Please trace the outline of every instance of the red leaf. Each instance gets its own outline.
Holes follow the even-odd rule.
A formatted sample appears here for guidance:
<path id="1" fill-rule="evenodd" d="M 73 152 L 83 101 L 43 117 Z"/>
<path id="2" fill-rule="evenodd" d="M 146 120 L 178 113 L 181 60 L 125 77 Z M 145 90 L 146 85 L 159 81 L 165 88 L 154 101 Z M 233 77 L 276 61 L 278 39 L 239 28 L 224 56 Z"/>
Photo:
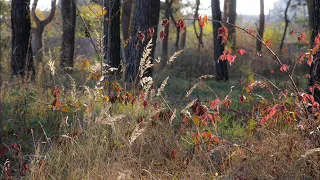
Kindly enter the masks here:
<path id="1" fill-rule="evenodd" d="M 221 99 L 216 98 L 218 99 L 214 99 L 216 100 L 210 102 L 209 105 L 210 105 L 210 109 L 214 110 L 217 109 L 217 108 L 221 101 L 219 100 Z"/>
<path id="2" fill-rule="evenodd" d="M 155 31 L 154 28 L 149 28 L 151 29 L 148 29 L 147 33 L 148 31 L 148 35 L 150 38 L 153 37 Z"/>
<path id="3" fill-rule="evenodd" d="M 294 29 L 293 31 L 292 29 L 290 32 L 291 35 L 294 35 L 295 33 Z"/>
<path id="4" fill-rule="evenodd" d="M 265 42 L 266 46 L 270 47 L 271 44 L 270 40 L 268 40 Z"/>
<path id="5" fill-rule="evenodd" d="M 222 37 L 222 41 L 221 44 L 223 44 L 227 41 L 228 37 L 228 29 L 224 26 L 223 26 L 219 28 L 218 31 L 218 37 Z"/>
<path id="6" fill-rule="evenodd" d="M 283 64 L 280 69 L 280 71 L 284 72 L 288 72 L 289 68 L 289 66 L 285 64 Z"/>
<path id="7" fill-rule="evenodd" d="M 162 42 L 163 40 L 166 35 L 167 34 L 163 31 L 160 32 L 160 38 Z"/>
<path id="8" fill-rule="evenodd" d="M 313 56 L 311 55 L 309 55 L 309 57 L 307 61 L 307 63 L 311 68 L 311 66 L 313 62 Z"/>
<path id="9" fill-rule="evenodd" d="M 168 25 L 169 24 L 169 20 L 167 19 L 163 19 L 162 26 L 164 27 Z"/>
<path id="10" fill-rule="evenodd" d="M 180 31 L 184 30 L 186 26 L 184 22 L 184 20 L 180 19 L 177 24 L 178 26 L 179 28 L 180 26 Z"/>
<path id="11" fill-rule="evenodd" d="M 177 157 L 177 153 L 174 149 L 171 153 L 171 158 L 174 159 Z"/>
<path id="12" fill-rule="evenodd" d="M 238 52 L 240 55 L 243 55 L 247 52 L 243 49 L 239 49 Z"/>
<path id="13" fill-rule="evenodd" d="M 242 104 L 246 101 L 246 97 L 243 95 L 241 95 L 240 98 L 240 104 Z"/>
<path id="14" fill-rule="evenodd" d="M 138 35 L 138 39 L 143 43 L 145 39 L 145 34 L 143 32 L 139 32 Z"/>
<path id="15" fill-rule="evenodd" d="M 299 56 L 298 60 L 301 65 L 302 63 L 302 62 L 306 56 L 306 54 L 305 53 L 301 53 Z"/>
<path id="16" fill-rule="evenodd" d="M 301 33 L 299 37 L 298 36 L 298 40 L 299 42 L 307 40 L 306 39 L 306 34 L 305 33 Z"/>

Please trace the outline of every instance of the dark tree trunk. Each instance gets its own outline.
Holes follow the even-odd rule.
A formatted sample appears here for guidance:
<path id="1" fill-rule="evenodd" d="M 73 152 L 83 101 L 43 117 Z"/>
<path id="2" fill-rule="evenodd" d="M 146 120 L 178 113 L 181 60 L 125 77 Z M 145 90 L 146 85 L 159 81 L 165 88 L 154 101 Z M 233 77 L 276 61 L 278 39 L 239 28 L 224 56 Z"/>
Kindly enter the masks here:
<path id="1" fill-rule="evenodd" d="M 308 17 L 310 30 L 314 31 L 313 30 L 313 24 L 314 14 L 314 10 L 313 1 L 315 0 L 305 0 L 307 1 L 308 13 Z M 311 42 L 314 40 L 312 39 L 310 39 L 310 43 Z M 311 36 L 309 37 L 311 38 Z"/>
<path id="2" fill-rule="evenodd" d="M 123 40 L 125 41 L 129 41 L 130 35 L 130 25 L 132 21 L 131 20 L 131 16 L 133 5 L 133 0 L 126 0 L 124 3 L 122 10 L 121 20 L 122 26 L 122 30 Z M 126 54 L 126 52 L 129 48 L 128 47 L 130 46 L 126 45 L 124 48 L 125 53 L 123 54 Z M 126 60 L 126 57 L 125 58 Z"/>
<path id="3" fill-rule="evenodd" d="M 318 51 L 314 56 L 314 62 L 311 67 L 310 71 L 310 75 L 309 86 L 312 86 L 316 84 L 316 83 L 320 83 L 320 52 Z M 313 13 L 312 17 L 313 17 L 312 29 L 315 30 L 319 30 L 320 28 L 320 1 L 316 0 L 314 0 L 312 6 L 313 4 Z M 316 101 L 319 102 L 320 102 L 320 92 L 318 88 L 314 88 L 314 96 Z M 318 33 L 317 31 L 312 31 L 311 39 L 312 41 L 310 42 L 313 42 Z"/>
<path id="4" fill-rule="evenodd" d="M 120 0 L 106 0 L 104 5 L 107 11 L 107 13 L 105 16 L 105 20 L 107 17 L 108 21 L 104 21 L 104 32 L 105 38 L 104 36 L 105 57 L 106 63 L 110 65 L 112 67 L 119 68 L 120 66 L 121 56 L 121 52 L 120 31 L 120 12 L 119 14 L 120 6 Z"/>
<path id="5" fill-rule="evenodd" d="M 236 4 L 237 0 L 225 0 L 224 3 L 224 14 L 223 21 L 228 21 L 230 23 L 235 25 L 236 23 L 236 15 L 237 17 L 236 8 Z M 226 26 L 229 30 L 229 42 L 232 42 L 232 47 L 234 50 L 236 42 L 235 29 L 234 27 L 230 25 L 226 25 Z"/>
<path id="6" fill-rule="evenodd" d="M 126 81 L 135 81 L 138 73 L 139 66 L 143 51 L 145 47 L 148 43 L 150 39 L 146 31 L 150 28 L 154 28 L 154 34 L 152 38 L 153 45 L 151 52 L 151 58 L 153 59 L 156 44 L 157 32 L 157 27 L 159 20 L 160 4 L 160 0 L 136 0 L 133 26 L 132 33 L 132 37 L 130 43 L 130 48 L 126 55 L 127 59 L 126 66 Z M 145 38 L 143 42 L 140 41 L 138 36 L 139 32 L 143 32 L 145 34 Z M 149 68 L 145 76 L 152 76 L 152 68 Z"/>
<path id="7" fill-rule="evenodd" d="M 183 30 L 183 32 L 181 34 L 180 47 L 181 49 L 185 49 L 187 34 L 187 29 Z"/>
<path id="8" fill-rule="evenodd" d="M 179 48 L 180 34 L 180 28 L 177 23 L 177 22 L 174 17 L 172 11 L 170 14 L 172 22 L 173 22 L 176 28 L 176 40 L 174 46 L 175 44 L 175 51 L 179 51 L 180 50 Z"/>
<path id="9" fill-rule="evenodd" d="M 223 53 L 224 49 L 224 45 L 221 44 L 222 40 L 222 36 L 218 38 L 218 30 L 221 26 L 221 23 L 215 22 L 213 22 L 213 31 L 214 51 L 214 59 L 216 67 L 216 78 L 218 81 L 223 79 L 228 80 L 228 74 L 227 61 L 223 61 L 219 60 L 219 58 Z M 212 16 L 213 20 L 217 20 L 221 22 L 222 18 L 220 7 L 220 0 L 213 0 L 211 1 L 212 9 Z"/>
<path id="10" fill-rule="evenodd" d="M 36 24 L 36 28 L 32 31 L 33 36 L 32 39 L 35 51 L 34 54 L 35 52 L 36 59 L 38 63 L 43 61 L 43 49 L 42 36 L 45 26 L 49 24 L 53 19 L 55 14 L 56 6 L 56 0 L 52 0 L 51 5 L 51 11 L 49 15 L 45 20 L 41 20 L 37 17 L 36 13 L 36 9 L 38 1 L 39 0 L 34 0 L 32 7 L 32 11 L 31 14 Z"/>
<path id="11" fill-rule="evenodd" d="M 264 7 L 264 0 L 260 0 L 260 16 L 259 23 L 258 34 L 260 39 L 261 37 L 261 40 L 263 40 L 264 29 L 265 23 Z M 259 52 L 261 52 L 262 48 L 262 42 L 261 43 L 258 39 L 256 42 L 256 50 Z"/>
<path id="12" fill-rule="evenodd" d="M 280 45 L 279 51 L 280 53 L 281 56 L 282 54 L 282 49 L 284 45 L 285 38 L 287 33 L 287 29 L 290 22 L 290 20 L 288 18 L 288 12 L 291 2 L 291 0 L 288 0 L 287 5 L 285 11 L 285 19 L 284 17 L 285 23 L 285 27 L 284 31 Z"/>
<path id="13" fill-rule="evenodd" d="M 76 7 L 75 0 L 60 0 L 61 2 L 61 10 L 63 22 L 63 29 L 62 40 L 61 53 L 60 55 L 61 61 L 60 63 L 62 68 L 71 67 L 73 67 L 74 61 L 74 56 L 75 36 L 76 16 Z"/>
<path id="14" fill-rule="evenodd" d="M 162 51 L 161 64 L 161 68 L 164 68 L 167 63 L 168 59 L 168 47 L 169 33 L 170 23 L 167 23 L 169 24 L 165 26 L 164 33 L 166 34 L 163 40 L 162 45 Z M 174 0 L 170 0 L 172 1 L 170 3 L 169 0 L 165 0 L 165 16 L 164 18 L 169 20 L 171 12 L 171 8 L 173 1 Z"/>
<path id="15" fill-rule="evenodd" d="M 29 0 L 12 0 L 11 8 L 12 36 L 12 60 L 11 58 L 12 75 L 18 75 L 23 76 L 31 70 L 34 74 L 33 63 L 32 52 L 30 35 L 31 31 L 30 12 L 29 6 L 30 2 Z"/>

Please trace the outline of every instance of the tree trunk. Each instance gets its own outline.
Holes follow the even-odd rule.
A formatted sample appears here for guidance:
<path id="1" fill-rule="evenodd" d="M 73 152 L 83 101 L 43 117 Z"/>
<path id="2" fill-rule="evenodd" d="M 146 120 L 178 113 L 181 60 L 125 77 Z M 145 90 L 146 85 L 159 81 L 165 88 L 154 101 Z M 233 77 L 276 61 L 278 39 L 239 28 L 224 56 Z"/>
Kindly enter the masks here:
<path id="1" fill-rule="evenodd" d="M 126 41 L 128 40 L 129 42 L 130 32 L 130 25 L 132 21 L 131 22 L 131 17 L 133 2 L 133 0 L 127 0 L 123 2 L 125 3 L 124 4 L 122 10 L 121 16 L 122 30 L 123 40 Z M 124 48 L 125 53 L 123 54 L 126 54 L 126 50 L 127 52 L 129 46 L 127 44 Z M 126 60 L 126 57 L 125 58 Z"/>
<path id="2" fill-rule="evenodd" d="M 127 59 L 126 66 L 126 81 L 136 81 L 136 76 L 137 78 L 141 58 L 143 53 L 143 51 L 148 42 L 149 42 L 150 38 L 147 33 L 147 29 L 154 28 L 154 33 L 152 39 L 153 45 L 151 51 L 151 58 L 153 59 L 156 44 L 157 34 L 157 27 L 159 20 L 160 4 L 160 0 L 136 0 L 133 26 L 132 33 L 132 37 L 130 43 L 130 48 L 126 55 Z M 144 41 L 139 40 L 139 32 L 145 34 L 145 38 Z M 152 68 L 149 68 L 145 76 L 152 76 Z"/>
<path id="3" fill-rule="evenodd" d="M 218 81 L 221 80 L 225 79 L 227 81 L 229 77 L 228 78 L 228 74 L 227 61 L 223 61 L 219 60 L 219 58 L 223 53 L 224 49 L 224 45 L 220 44 L 222 43 L 222 37 L 218 37 L 218 30 L 221 26 L 221 23 L 215 22 L 213 22 L 213 31 L 214 51 L 214 59 L 216 67 L 216 78 Z M 213 0 L 211 1 L 212 9 L 212 16 L 213 20 L 217 20 L 221 22 L 222 18 L 220 7 L 220 0 Z"/>
<path id="4" fill-rule="evenodd" d="M 185 49 L 187 34 L 187 29 L 183 30 L 183 32 L 181 34 L 180 47 L 181 49 Z"/>
<path id="5" fill-rule="evenodd" d="M 51 11 L 49 15 L 45 20 L 41 20 L 37 17 L 36 13 L 36 9 L 38 1 L 39 0 L 34 0 L 32 7 L 32 11 L 31 14 L 36 24 L 36 28 L 32 31 L 33 38 L 32 39 L 34 46 L 36 59 L 38 63 L 43 61 L 43 49 L 42 36 L 45 26 L 49 24 L 53 19 L 55 14 L 56 6 L 56 0 L 52 0 L 51 5 Z"/>
<path id="6" fill-rule="evenodd" d="M 167 63 L 168 59 L 168 47 L 169 33 L 170 23 L 169 23 L 165 26 L 164 33 L 166 34 L 163 40 L 162 45 L 162 51 L 161 64 L 161 68 L 164 68 Z M 174 0 L 170 0 L 172 1 L 170 3 L 169 0 L 165 0 L 165 14 L 164 19 L 168 19 L 169 20 L 171 12 L 171 8 L 173 1 Z"/>
<path id="7" fill-rule="evenodd" d="M 236 24 L 237 16 L 237 0 L 230 0 L 229 7 L 229 12 L 228 16 L 229 18 L 229 22 L 232 24 Z M 229 38 L 231 43 L 232 41 L 232 48 L 235 49 L 236 43 L 236 28 L 232 27 L 229 27 Z"/>
<path id="8" fill-rule="evenodd" d="M 11 58 L 12 75 L 16 75 L 25 76 L 30 71 L 32 71 L 34 76 L 32 52 L 30 36 L 31 27 L 30 16 L 30 11 L 29 7 L 30 1 L 28 0 L 12 0 L 11 7 L 11 12 L 12 34 L 12 60 Z"/>
<path id="9" fill-rule="evenodd" d="M 120 0 L 106 0 L 104 5 L 107 11 L 107 13 L 105 16 L 105 20 L 107 17 L 108 21 L 104 20 L 104 32 L 105 38 L 104 36 L 105 57 L 106 63 L 110 65 L 112 67 L 119 68 L 120 66 L 121 56 L 121 52 L 120 31 L 120 15 L 119 11 L 120 7 Z"/>
<path id="10" fill-rule="evenodd" d="M 310 75 L 309 86 L 312 86 L 320 82 L 320 52 L 318 51 L 314 56 L 314 62 L 311 67 L 310 71 Z M 313 4 L 313 16 L 312 14 L 313 19 L 312 28 L 313 30 L 317 30 L 320 29 L 320 1 L 316 0 L 314 0 L 312 6 Z M 314 88 L 314 96 L 316 101 L 319 102 L 320 102 L 320 92 L 318 88 Z M 318 33 L 317 31 L 312 31 L 311 39 L 312 41 L 310 42 L 313 42 Z"/>
<path id="11" fill-rule="evenodd" d="M 310 30 L 314 31 L 313 30 L 313 24 L 314 14 L 314 10 L 313 1 L 315 0 L 305 0 L 307 1 L 308 13 L 309 26 Z M 313 40 L 313 38 L 312 40 L 310 35 L 310 42 L 314 41 Z"/>
<path id="12" fill-rule="evenodd" d="M 63 26 L 62 43 L 60 56 L 61 60 L 60 64 L 63 69 L 67 67 L 73 67 L 74 61 L 74 56 L 75 36 L 76 15 L 76 7 L 75 0 L 60 0 L 61 2 L 61 11 L 63 22 Z"/>
<path id="13" fill-rule="evenodd" d="M 260 18 L 259 23 L 258 34 L 260 39 L 261 37 L 261 40 L 263 40 L 264 29 L 265 23 L 264 7 L 264 0 L 260 0 Z M 261 43 L 258 39 L 256 42 L 256 50 L 259 52 L 261 52 L 262 48 L 262 42 Z"/>
<path id="14" fill-rule="evenodd" d="M 285 38 L 287 33 L 287 29 L 290 22 L 290 20 L 288 18 L 288 12 L 291 2 L 291 0 L 288 0 L 287 5 L 285 11 L 285 19 L 284 17 L 285 23 L 285 27 L 284 31 L 280 45 L 279 51 L 280 53 L 281 56 L 282 54 L 282 49 L 284 45 Z"/>
<path id="15" fill-rule="evenodd" d="M 200 52 L 201 47 L 203 47 L 203 40 L 202 42 L 203 34 L 203 29 L 199 24 L 200 30 L 200 31 L 198 34 L 196 27 L 196 21 L 199 17 L 199 12 L 200 0 L 196 0 L 196 7 L 195 11 L 193 24 L 195 33 L 198 40 L 198 51 Z M 199 19 L 198 22 L 200 22 Z"/>

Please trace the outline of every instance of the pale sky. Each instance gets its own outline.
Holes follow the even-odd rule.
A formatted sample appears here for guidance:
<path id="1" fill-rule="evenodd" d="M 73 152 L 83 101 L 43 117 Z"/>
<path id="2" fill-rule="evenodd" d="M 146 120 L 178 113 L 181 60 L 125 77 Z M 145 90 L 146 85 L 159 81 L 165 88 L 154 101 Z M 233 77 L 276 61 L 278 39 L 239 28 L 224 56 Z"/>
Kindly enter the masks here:
<path id="1" fill-rule="evenodd" d="M 237 14 L 253 15 L 257 15 L 260 14 L 260 7 L 259 9 L 260 4 L 260 0 L 237 0 Z M 201 14 L 205 14 L 210 15 L 211 13 L 211 0 L 201 0 Z M 39 0 L 38 5 L 37 7 L 41 10 L 49 9 L 51 4 L 51 0 Z M 273 9 L 274 5 L 275 2 L 279 0 L 265 0 L 265 14 L 268 14 L 270 9 Z M 223 7 L 223 0 L 220 0 L 221 4 L 221 7 Z M 188 11 L 192 11 L 191 7 Z M 34 0 L 31 0 L 31 5 L 33 1 Z M 195 0 L 191 0 L 191 2 L 193 1 Z M 185 0 L 187 1 L 189 0 Z"/>

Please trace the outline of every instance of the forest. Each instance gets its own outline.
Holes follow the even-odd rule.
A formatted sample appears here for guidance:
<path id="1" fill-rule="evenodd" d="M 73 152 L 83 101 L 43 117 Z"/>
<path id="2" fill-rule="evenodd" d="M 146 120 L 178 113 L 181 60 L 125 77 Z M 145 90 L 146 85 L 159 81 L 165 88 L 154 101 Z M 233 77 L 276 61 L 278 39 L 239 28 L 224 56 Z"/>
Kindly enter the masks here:
<path id="1" fill-rule="evenodd" d="M 215 179 L 294 179 L 315 180 L 320 178 L 320 0 L 314 0 L 19 0 L 0 0 L 0 179 Z"/>

